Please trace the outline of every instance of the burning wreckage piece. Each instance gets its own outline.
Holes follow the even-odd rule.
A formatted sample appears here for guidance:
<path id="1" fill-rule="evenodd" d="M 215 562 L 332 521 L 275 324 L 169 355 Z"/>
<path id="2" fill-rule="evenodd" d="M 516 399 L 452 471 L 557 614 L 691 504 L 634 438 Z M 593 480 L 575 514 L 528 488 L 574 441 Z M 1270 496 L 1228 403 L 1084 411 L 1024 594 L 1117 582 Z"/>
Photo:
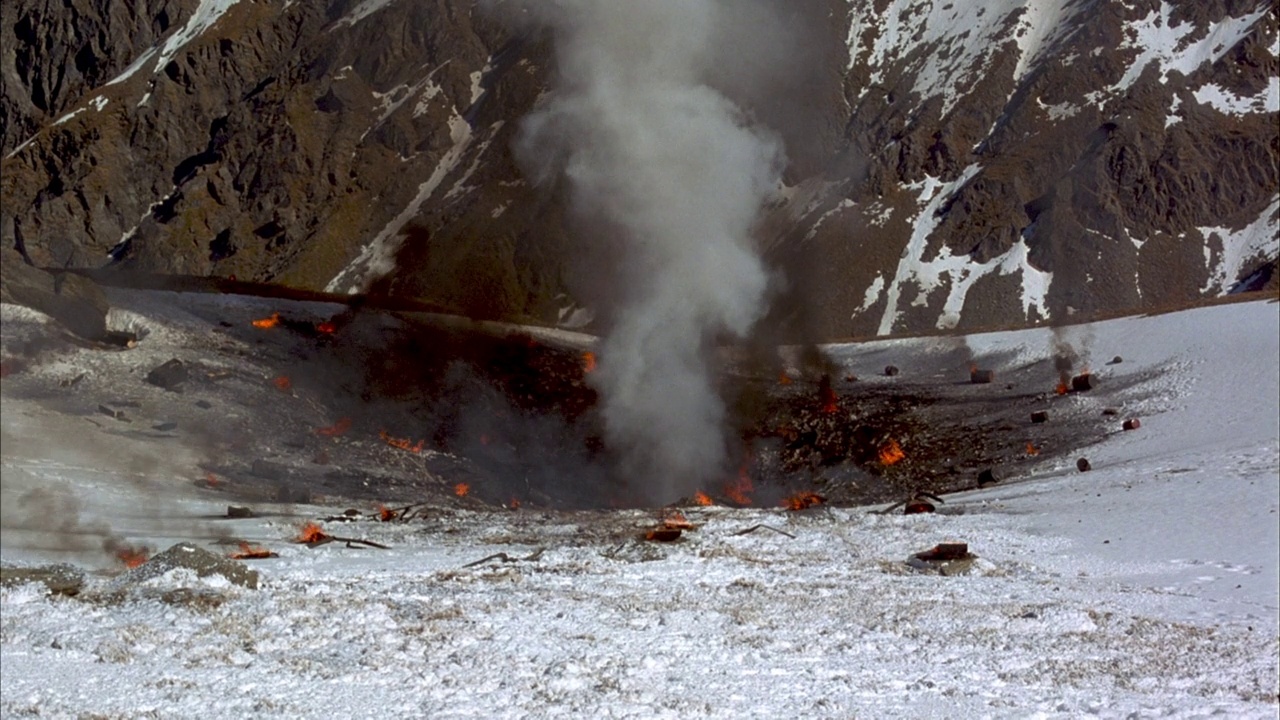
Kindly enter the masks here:
<path id="1" fill-rule="evenodd" d="M 368 540 L 335 536 L 325 533 L 320 526 L 314 523 L 306 523 L 293 541 L 298 544 L 304 544 L 313 549 L 331 543 L 338 542 L 345 543 L 348 548 L 353 548 L 357 545 L 366 546 L 379 549 L 389 549 L 389 546 Z"/>

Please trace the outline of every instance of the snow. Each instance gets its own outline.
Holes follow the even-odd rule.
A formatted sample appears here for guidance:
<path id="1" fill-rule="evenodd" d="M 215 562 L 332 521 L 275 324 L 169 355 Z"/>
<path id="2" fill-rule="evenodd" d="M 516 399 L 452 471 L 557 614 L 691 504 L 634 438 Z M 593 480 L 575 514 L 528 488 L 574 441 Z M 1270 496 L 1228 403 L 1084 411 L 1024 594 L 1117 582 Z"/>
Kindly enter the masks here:
<path id="1" fill-rule="evenodd" d="M 354 7 L 348 14 L 338 20 L 331 29 L 331 31 L 344 26 L 353 26 L 357 24 L 367 17 L 383 9 L 396 0 L 363 0 L 359 4 Z"/>
<path id="2" fill-rule="evenodd" d="M 1181 96 L 1175 95 L 1172 100 L 1168 116 L 1166 117 L 1165 124 L 1166 129 L 1181 121 L 1181 116 L 1179 115 L 1179 111 L 1182 100 Z"/>
<path id="3" fill-rule="evenodd" d="M 641 510 L 569 513 L 441 508 L 420 524 L 347 523 L 329 530 L 392 544 L 386 552 L 289 544 L 300 518 L 331 511 L 309 506 L 287 508 L 298 515 L 222 521 L 222 531 L 268 545 L 282 557 L 256 564 L 264 579 L 256 592 L 175 572 L 98 601 L 51 598 L 33 586 L 0 589 L 0 715 L 162 717 L 949 717 L 1275 717 L 1277 709 L 1277 596 L 1280 421 L 1277 416 L 1280 303 L 1254 301 L 1061 329 L 1073 344 L 1126 362 L 1099 368 L 1101 389 L 1064 400 L 1096 411 L 1105 401 L 1143 418 L 1141 431 L 1117 433 L 1088 452 L 1095 469 L 1086 475 L 1049 460 L 1026 481 L 948 496 L 944 515 L 876 515 L 859 508 L 808 511 L 695 509 L 687 513 L 700 529 L 667 546 L 622 539 L 608 529 L 634 530 L 653 521 Z M 31 486 L 71 485 L 79 490 L 85 516 L 107 518 L 142 538 L 192 540 L 201 524 L 189 520 L 160 524 L 137 509 L 157 506 L 179 520 L 222 511 L 215 501 L 191 495 L 179 452 L 138 464 L 149 443 L 135 437 L 86 434 L 78 418 L 45 414 L 32 402 L 5 396 L 2 465 L 5 500 Z M 828 347 L 833 357 L 850 370 L 908 358 L 919 372 L 937 372 L 949 338 L 911 338 Z M 1050 356 L 1054 332 L 1047 328 L 964 337 L 976 357 L 997 358 L 996 373 Z M 969 576 L 913 575 L 901 561 L 910 554 L 956 538 L 980 557 Z M 146 318 L 159 343 L 200 343 L 202 318 L 176 313 Z M 56 458 L 25 440 L 50 434 L 78 439 Z M 33 312 L 3 305 L 4 334 L 32 321 Z M 164 590 L 187 587 L 213 602 L 164 601 Z M 0 554 L 8 562 L 28 558 L 7 532 Z M 463 567 L 500 551 L 517 560 Z M 762 522 L 796 537 L 765 531 L 734 535 Z M 90 363 L 91 350 L 77 350 L 61 362 Z M 95 441 L 115 449 L 104 457 L 89 452 Z"/>
<path id="4" fill-rule="evenodd" d="M 151 47 L 132 63 L 120 74 L 106 83 L 104 87 L 125 81 L 150 61 L 153 57 L 157 58 L 152 68 L 151 74 L 155 74 L 165 67 L 176 54 L 191 41 L 215 25 L 225 12 L 240 0 L 202 0 L 185 26 L 167 38 L 162 45 Z"/>
<path id="5" fill-rule="evenodd" d="M 78 115 L 86 111 L 87 107 L 81 107 L 58 118 L 53 124 L 53 126 L 64 124 Z"/>
<path id="6" fill-rule="evenodd" d="M 886 66 L 905 61 L 907 70 L 916 77 L 913 89 L 923 101 L 939 95 L 943 97 L 943 115 L 953 108 L 961 92 L 989 69 L 995 51 L 1012 36 L 1018 47 L 1018 60 L 1014 71 L 1015 81 L 1020 82 L 1070 26 L 1069 20 L 1082 4 L 1072 0 L 1000 0 L 996 2 L 922 2 L 918 0 L 891 0 L 884 9 L 873 3 L 851 3 L 848 43 L 850 68 L 861 62 L 872 71 L 867 87 L 881 83 Z M 868 45 L 862 41 L 869 30 L 873 38 Z"/>
<path id="7" fill-rule="evenodd" d="M 1219 295 L 1226 295 L 1237 282 L 1246 262 L 1261 257 L 1273 260 L 1280 255 L 1280 195 L 1279 193 L 1257 219 L 1237 231 L 1226 227 L 1198 227 L 1205 240 L 1204 252 L 1207 267 L 1210 271 L 1210 277 L 1201 292 L 1207 292 L 1216 289 Z M 1217 236 L 1221 247 L 1216 254 L 1217 262 L 1213 261 L 1214 255 L 1208 239 Z"/>
<path id="8" fill-rule="evenodd" d="M 857 204 L 853 201 L 848 199 L 843 199 L 833 207 L 822 214 L 811 226 L 803 240 L 807 242 L 813 239 L 823 224 L 834 214 L 853 208 Z"/>
<path id="9" fill-rule="evenodd" d="M 1048 287 L 1052 280 L 1052 273 L 1042 271 L 1029 264 L 1026 242 L 1022 238 L 1006 252 L 984 263 L 973 262 L 968 256 L 953 256 L 949 247 L 943 246 L 934 259 L 924 259 L 929 237 L 940 221 L 939 208 L 981 169 L 975 164 L 965 169 L 955 181 L 943 182 L 931 176 L 906 187 L 920 192 L 919 199 L 922 209 L 915 219 L 913 233 L 904 249 L 893 280 L 888 286 L 887 301 L 877 332 L 881 336 L 890 334 L 901 313 L 898 303 L 906 285 L 912 282 L 919 291 L 912 303 L 912 307 L 927 307 L 929 294 L 946 278 L 949 285 L 948 296 L 936 322 L 937 329 L 951 329 L 959 324 L 968 290 L 980 279 L 996 270 L 1002 275 L 1021 273 L 1021 300 L 1024 313 L 1029 319 L 1031 309 L 1035 308 L 1041 318 L 1049 318 L 1046 300 Z M 876 288 L 875 293 L 877 298 L 881 289 Z"/>
<path id="10" fill-rule="evenodd" d="M 1269 113 L 1280 112 L 1280 77 L 1274 76 L 1269 78 L 1267 87 L 1257 95 L 1252 97 L 1239 97 L 1217 84 L 1208 83 L 1196 90 L 1193 94 L 1197 102 L 1211 106 L 1224 114 L 1243 115 L 1254 113 Z"/>
<path id="11" fill-rule="evenodd" d="M 419 185 L 416 195 L 370 242 L 363 247 L 355 259 L 332 279 L 325 288 L 326 292 L 344 292 L 356 294 L 367 289 L 369 283 L 394 269 L 394 259 L 403 238 L 399 234 L 406 224 L 416 216 L 424 203 L 429 199 L 446 176 L 454 170 L 470 144 L 472 133 L 470 126 L 455 110 L 448 122 L 453 145 L 445 152 L 428 178 Z"/>
<path id="12" fill-rule="evenodd" d="M 1162 0 L 1158 9 L 1153 9 L 1147 16 L 1128 24 L 1125 40 L 1120 45 L 1121 49 L 1138 49 L 1138 55 L 1111 91 L 1124 92 L 1136 81 L 1151 62 L 1157 63 L 1160 82 L 1165 83 L 1170 72 L 1177 71 L 1186 77 L 1206 63 L 1215 62 L 1240 41 L 1267 12 L 1266 4 L 1254 12 L 1237 18 L 1229 17 L 1211 26 L 1203 37 L 1192 39 L 1198 29 L 1191 22 L 1184 22 L 1176 26 L 1170 26 L 1170 19 L 1174 6 Z"/>

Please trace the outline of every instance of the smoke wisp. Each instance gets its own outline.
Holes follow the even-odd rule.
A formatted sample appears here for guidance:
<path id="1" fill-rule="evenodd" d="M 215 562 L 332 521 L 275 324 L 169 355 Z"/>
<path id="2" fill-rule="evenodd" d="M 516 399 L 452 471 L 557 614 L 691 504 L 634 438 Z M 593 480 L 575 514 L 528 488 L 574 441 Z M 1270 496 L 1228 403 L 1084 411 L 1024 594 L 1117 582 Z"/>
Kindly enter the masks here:
<path id="1" fill-rule="evenodd" d="M 753 50 L 767 44 L 775 55 L 777 42 L 755 24 L 751 33 L 737 32 L 743 4 L 714 0 L 564 0 L 519 5 L 525 14 L 553 33 L 558 74 L 555 89 L 524 122 L 517 150 L 526 171 L 536 183 L 563 182 L 578 232 L 589 232 L 594 256 L 591 299 L 605 326 L 599 350 L 600 364 L 592 379 L 601 394 L 606 437 L 632 480 L 645 484 L 652 499 L 666 500 L 699 487 L 729 465 L 724 404 L 716 390 L 711 352 L 717 339 L 744 337 L 762 314 L 769 280 L 751 235 L 762 205 L 778 186 L 784 154 L 778 135 L 758 123 L 725 93 L 741 94 L 751 79 L 735 69 L 735 58 L 748 68 Z M 759 24 L 764 3 L 749 3 Z"/>

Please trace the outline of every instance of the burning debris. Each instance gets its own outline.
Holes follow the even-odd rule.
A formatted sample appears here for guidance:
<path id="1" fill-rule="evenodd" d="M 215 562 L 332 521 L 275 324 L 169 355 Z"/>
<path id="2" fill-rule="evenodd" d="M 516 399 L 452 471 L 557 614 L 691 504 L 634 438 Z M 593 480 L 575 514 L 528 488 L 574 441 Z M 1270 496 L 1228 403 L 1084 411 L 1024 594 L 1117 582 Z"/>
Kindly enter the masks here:
<path id="1" fill-rule="evenodd" d="M 786 498 L 781 505 L 791 511 L 800 511 L 819 506 L 826 502 L 826 498 L 818 494 L 811 491 L 803 491 Z"/>
<path id="2" fill-rule="evenodd" d="M 409 438 L 400 438 L 389 435 L 385 430 L 380 430 L 379 437 L 388 445 L 403 450 L 414 453 L 421 453 L 425 446 L 425 438 L 415 443 Z"/>
<path id="3" fill-rule="evenodd" d="M 339 437 L 346 434 L 352 425 L 352 419 L 349 417 L 342 417 L 332 425 L 324 427 L 317 428 L 315 432 L 319 435 L 327 437 Z"/>
<path id="4" fill-rule="evenodd" d="M 230 554 L 230 558 L 236 560 L 261 559 L 266 559 L 279 557 L 278 554 L 265 548 L 251 545 L 250 543 L 243 541 L 239 543 L 239 550 Z"/>
<path id="5" fill-rule="evenodd" d="M 878 454 L 879 462 L 885 466 L 891 466 L 903 460 L 906 456 L 902 449 L 896 440 L 890 439 L 888 442 L 881 446 Z"/>
<path id="6" fill-rule="evenodd" d="M 298 544 L 304 544 L 313 549 L 330 543 L 338 542 L 343 543 L 349 548 L 353 548 L 358 545 L 381 549 L 389 549 L 388 546 L 368 540 L 335 536 L 324 532 L 318 524 L 309 522 L 304 525 L 293 541 Z"/>
<path id="7" fill-rule="evenodd" d="M 280 313 L 275 312 L 268 317 L 251 321 L 252 326 L 261 329 L 268 329 L 276 327 L 280 323 L 281 319 Z"/>
<path id="8" fill-rule="evenodd" d="M 272 383 L 278 390 L 286 392 L 292 389 L 292 382 L 289 376 L 285 375 L 280 375 L 272 379 Z"/>

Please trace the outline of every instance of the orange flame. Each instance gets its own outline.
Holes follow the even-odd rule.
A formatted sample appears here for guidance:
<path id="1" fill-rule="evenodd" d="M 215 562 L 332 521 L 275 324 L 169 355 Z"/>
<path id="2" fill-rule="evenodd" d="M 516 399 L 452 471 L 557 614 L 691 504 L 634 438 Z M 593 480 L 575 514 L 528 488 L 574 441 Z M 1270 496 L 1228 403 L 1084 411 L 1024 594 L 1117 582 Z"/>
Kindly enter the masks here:
<path id="1" fill-rule="evenodd" d="M 229 558 L 238 560 L 253 559 L 264 559 L 278 556 L 266 548 L 260 547 L 256 547 L 247 542 L 243 541 L 239 543 L 240 550 L 231 554 Z"/>
<path id="2" fill-rule="evenodd" d="M 592 373 L 596 368 L 597 362 L 594 352 L 588 351 L 584 351 L 582 354 L 583 369 L 584 373 Z"/>
<path id="3" fill-rule="evenodd" d="M 811 491 L 802 491 L 784 500 L 782 505 L 792 511 L 799 511 L 820 505 L 826 502 L 825 498 Z"/>
<path id="4" fill-rule="evenodd" d="M 332 425 L 316 429 L 316 433 L 323 436 L 332 437 L 340 436 L 346 433 L 352 425 L 352 420 L 348 417 L 343 417 Z"/>
<path id="5" fill-rule="evenodd" d="M 1035 456 L 1039 454 L 1039 451 L 1029 440 L 1026 444 L 1026 454 L 1030 456 Z"/>
<path id="6" fill-rule="evenodd" d="M 272 382 L 276 388 L 282 391 L 286 391 L 290 390 L 292 386 L 291 379 L 286 375 L 280 375 L 273 379 Z"/>
<path id="7" fill-rule="evenodd" d="M 470 491 L 470 485 L 466 483 L 459 483 L 454 486 L 454 494 L 459 497 L 464 497 L 468 495 Z"/>
<path id="8" fill-rule="evenodd" d="M 727 498 L 739 505 L 751 505 L 752 501 L 750 497 L 750 493 L 754 492 L 754 487 L 748 471 L 748 466 L 745 462 L 740 468 L 738 476 L 735 481 L 726 484 L 724 488 L 724 493 Z"/>
<path id="9" fill-rule="evenodd" d="M 150 556 L 150 550 L 145 547 L 122 546 L 115 551 L 116 558 L 122 562 L 126 568 L 131 569 L 138 567 L 146 562 Z"/>
<path id="10" fill-rule="evenodd" d="M 329 537 L 321 528 L 318 524 L 308 522 L 302 528 L 295 541 L 304 544 L 318 542 L 327 539 Z"/>
<path id="11" fill-rule="evenodd" d="M 508 503 L 508 507 L 514 510 L 518 510 L 521 506 L 520 500 L 516 498 L 512 498 Z"/>
<path id="12" fill-rule="evenodd" d="M 878 453 L 881 464 L 888 466 L 897 463 L 905 458 L 905 454 L 899 445 L 896 440 L 890 439 L 885 445 L 881 446 Z"/>
<path id="13" fill-rule="evenodd" d="M 332 334 L 336 332 L 337 327 L 332 321 L 324 321 L 316 324 L 316 330 L 321 333 L 328 334 Z"/>
<path id="14" fill-rule="evenodd" d="M 385 430 L 381 430 L 379 434 L 380 438 L 388 445 L 404 450 L 415 453 L 419 453 L 425 448 L 425 439 L 419 440 L 416 444 L 407 438 L 399 438 L 389 435 Z"/>
<path id="15" fill-rule="evenodd" d="M 788 385 L 792 384 L 792 380 L 785 371 L 779 371 L 778 382 L 779 385 Z"/>
<path id="16" fill-rule="evenodd" d="M 1055 389 L 1055 393 L 1058 395 L 1065 395 L 1068 393 L 1069 389 L 1068 385 L 1064 382 L 1060 382 Z"/>
<path id="17" fill-rule="evenodd" d="M 268 329 L 277 326 L 280 321 L 280 314 L 277 312 L 272 314 L 269 317 L 255 320 L 252 321 L 252 326 L 263 329 Z"/>
<path id="18" fill-rule="evenodd" d="M 395 511 L 383 505 L 379 505 L 378 508 L 379 519 L 383 522 L 387 522 L 396 519 L 397 515 Z"/>
<path id="19" fill-rule="evenodd" d="M 700 490 L 693 495 L 693 502 L 700 506 L 710 506 L 714 504 L 713 498 Z"/>
<path id="20" fill-rule="evenodd" d="M 661 524 L 661 528 L 672 530 L 694 530 L 695 526 L 678 510 L 673 510 L 662 519 Z"/>
<path id="21" fill-rule="evenodd" d="M 832 387 L 828 384 L 824 384 L 820 389 L 820 397 L 823 403 L 821 412 L 825 414 L 833 414 L 838 412 L 838 396 Z"/>

